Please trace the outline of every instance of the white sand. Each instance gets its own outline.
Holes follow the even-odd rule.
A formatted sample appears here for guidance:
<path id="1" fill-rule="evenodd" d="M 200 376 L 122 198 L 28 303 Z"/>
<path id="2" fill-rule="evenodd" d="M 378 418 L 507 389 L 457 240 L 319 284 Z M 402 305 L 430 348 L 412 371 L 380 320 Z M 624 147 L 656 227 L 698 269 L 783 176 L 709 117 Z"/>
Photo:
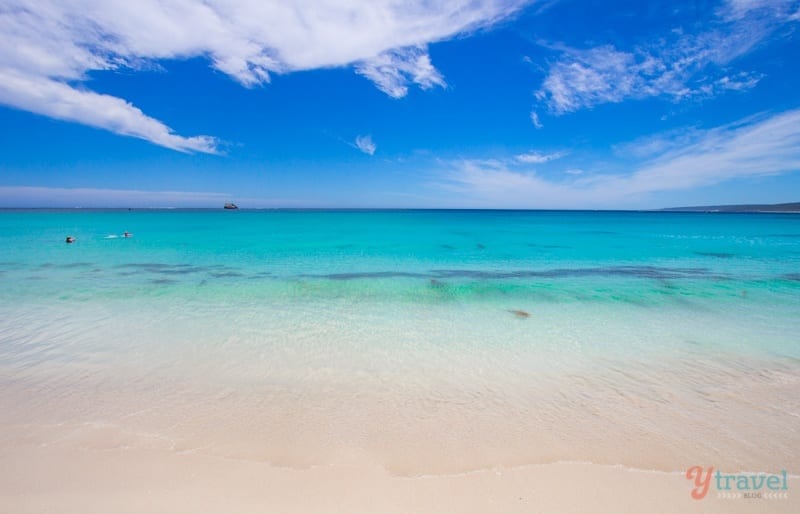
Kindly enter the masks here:
<path id="1" fill-rule="evenodd" d="M 335 464 L 304 469 L 278 468 L 263 462 L 215 457 L 198 452 L 188 453 L 140 448 L 90 449 L 61 444 L 21 443 L 16 437 L 13 446 L 6 437 L 0 451 L 0 513 L 52 513 L 245 512 L 462 512 L 646 512 L 650 513 L 701 512 L 800 512 L 799 479 L 789 479 L 789 499 L 719 499 L 713 486 L 704 500 L 690 499 L 691 484 L 680 472 L 636 471 L 621 467 L 579 463 L 560 463 L 492 469 L 454 475 L 432 475 L 416 477 L 397 477 L 355 455 L 341 455 Z"/>

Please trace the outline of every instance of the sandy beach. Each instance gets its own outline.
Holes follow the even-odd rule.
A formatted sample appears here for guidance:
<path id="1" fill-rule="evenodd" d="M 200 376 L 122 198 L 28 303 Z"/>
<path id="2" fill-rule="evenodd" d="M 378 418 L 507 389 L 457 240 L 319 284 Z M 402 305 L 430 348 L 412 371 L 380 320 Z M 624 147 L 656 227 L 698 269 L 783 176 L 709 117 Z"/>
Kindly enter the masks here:
<path id="1" fill-rule="evenodd" d="M 580 463 L 561 463 L 490 469 L 455 475 L 394 476 L 354 455 L 342 456 L 338 463 L 304 469 L 279 468 L 262 462 L 217 458 L 195 453 L 180 453 L 124 448 L 93 450 L 50 446 L 4 444 L 0 461 L 0 513 L 56 513 L 229 512 L 283 512 L 287 513 L 358 512 L 552 512 L 599 513 L 752 512 L 797 513 L 798 499 L 791 491 L 788 499 L 720 499 L 712 489 L 702 501 L 690 498 L 691 483 L 680 472 L 668 473 Z M 800 481 L 791 476 L 788 488 L 793 491 Z"/>

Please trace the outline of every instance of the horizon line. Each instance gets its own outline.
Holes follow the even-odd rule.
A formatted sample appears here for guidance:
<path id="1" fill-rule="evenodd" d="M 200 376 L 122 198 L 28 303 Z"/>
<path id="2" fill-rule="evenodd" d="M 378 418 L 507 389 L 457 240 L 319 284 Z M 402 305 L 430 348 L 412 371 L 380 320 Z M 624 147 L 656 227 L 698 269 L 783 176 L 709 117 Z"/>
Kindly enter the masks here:
<path id="1" fill-rule="evenodd" d="M 648 208 L 521 208 L 487 207 L 462 207 L 458 208 L 446 207 L 261 207 L 239 207 L 235 209 L 226 209 L 222 207 L 171 207 L 167 206 L 155 207 L 104 207 L 100 206 L 88 207 L 38 206 L 12 207 L 0 206 L 0 211 L 167 211 L 293 211 L 297 212 L 308 211 L 345 211 L 355 212 L 402 211 L 448 211 L 452 212 L 465 211 L 504 212 L 653 212 L 684 213 L 690 212 L 699 213 L 721 213 L 736 214 L 759 213 L 781 213 L 796 214 L 800 213 L 800 202 L 785 202 L 774 204 L 742 204 Z M 776 209 L 784 206 L 792 208 L 785 210 Z"/>

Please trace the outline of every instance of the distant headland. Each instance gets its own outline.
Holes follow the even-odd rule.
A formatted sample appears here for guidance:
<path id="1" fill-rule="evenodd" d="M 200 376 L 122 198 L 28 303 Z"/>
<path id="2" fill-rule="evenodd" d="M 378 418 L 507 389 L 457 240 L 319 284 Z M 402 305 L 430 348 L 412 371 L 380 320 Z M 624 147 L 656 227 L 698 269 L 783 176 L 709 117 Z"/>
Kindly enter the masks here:
<path id="1" fill-rule="evenodd" d="M 724 205 L 712 206 L 679 207 L 660 209 L 663 211 L 686 212 L 762 212 L 789 213 L 800 213 L 800 202 L 795 202 L 791 203 L 771 204 Z"/>

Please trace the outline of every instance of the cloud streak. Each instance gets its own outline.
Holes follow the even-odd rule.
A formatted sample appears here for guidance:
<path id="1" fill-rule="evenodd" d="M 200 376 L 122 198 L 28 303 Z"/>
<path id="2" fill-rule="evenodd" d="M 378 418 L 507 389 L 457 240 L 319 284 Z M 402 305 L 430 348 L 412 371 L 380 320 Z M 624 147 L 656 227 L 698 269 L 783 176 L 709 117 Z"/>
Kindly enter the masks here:
<path id="1" fill-rule="evenodd" d="M 677 101 L 689 98 L 711 97 L 726 91 L 743 91 L 756 87 L 762 76 L 744 71 L 732 72 L 728 70 L 731 62 L 753 50 L 782 24 L 796 19 L 797 11 L 792 11 L 789 1 L 736 0 L 728 2 L 719 12 L 717 19 L 708 24 L 713 28 L 691 35 L 679 29 L 626 50 L 607 45 L 584 49 L 572 48 L 561 45 L 546 45 L 559 53 L 558 59 L 550 65 L 546 76 L 535 95 L 551 114 L 561 115 L 607 103 L 617 103 L 630 99 L 662 97 Z"/>
<path id="2" fill-rule="evenodd" d="M 440 187 L 459 193 L 472 207 L 555 208 L 619 207 L 637 205 L 653 193 L 689 189 L 714 185 L 728 181 L 789 173 L 800 170 L 800 108 L 768 117 L 751 118 L 732 124 L 704 131 L 692 131 L 687 141 L 679 147 L 665 145 L 663 151 L 634 167 L 632 171 L 599 174 L 566 172 L 557 179 L 548 178 L 531 170 L 513 166 L 509 161 L 487 160 L 463 160 L 450 163 Z"/>
<path id="3" fill-rule="evenodd" d="M 373 141 L 370 135 L 356 137 L 354 145 L 357 149 L 366 154 L 372 156 L 376 152 L 377 146 Z"/>
<path id="4" fill-rule="evenodd" d="M 530 164 L 540 164 L 559 159 L 567 155 L 567 152 L 561 152 L 545 153 L 532 151 L 527 153 L 516 155 L 515 159 L 520 162 Z"/>
<path id="5" fill-rule="evenodd" d="M 792 20 L 796 19 L 800 13 L 800 6 L 798 6 L 796 0 L 727 0 L 720 10 L 721 17 L 731 20 L 737 20 L 742 19 L 748 16 L 765 16 L 776 19 Z"/>
<path id="6" fill-rule="evenodd" d="M 409 83 L 415 83 L 423 89 L 429 89 L 435 86 L 446 87 L 443 76 L 432 66 L 426 47 L 411 47 L 386 52 L 357 64 L 356 71 L 374 82 L 379 89 L 391 97 L 396 98 L 401 98 L 407 95 Z"/>
<path id="7" fill-rule="evenodd" d="M 598 47 L 587 50 L 566 49 L 560 60 L 551 66 L 548 74 L 536 94 L 537 99 L 545 103 L 552 114 L 561 115 L 607 103 L 619 103 L 628 99 L 641 99 L 651 97 L 666 97 L 676 101 L 691 97 L 713 96 L 724 90 L 742 91 L 755 87 L 761 76 L 741 72 L 731 75 L 724 75 L 711 82 L 695 78 L 712 62 L 724 63 L 728 56 L 711 56 L 717 52 L 708 45 L 724 44 L 720 41 L 689 44 L 681 51 L 671 51 L 666 55 L 639 49 L 630 52 L 620 51 L 611 46 Z"/>
<path id="8" fill-rule="evenodd" d="M 272 1 L 242 0 L 75 0 L 67 3 L 59 0 L 6 0 L 0 8 L 0 104 L 148 140 L 155 144 L 181 151 L 218 153 L 219 141 L 209 136 L 186 137 L 173 133 L 166 124 L 149 116 L 125 100 L 89 91 L 84 86 L 89 72 L 147 67 L 168 59 L 208 58 L 211 66 L 248 88 L 268 83 L 271 74 L 351 65 L 392 98 L 405 96 L 411 83 L 423 89 L 446 86 L 442 74 L 432 65 L 426 45 L 490 26 L 516 13 L 529 0 L 371 1 L 331 0 Z"/>
<path id="9" fill-rule="evenodd" d="M 163 123 L 146 115 L 139 109 L 122 99 L 85 90 L 79 90 L 61 82 L 48 79 L 22 75 L 0 69 L 0 102 L 25 110 L 60 120 L 76 122 L 128 136 L 140 138 L 164 147 L 183 152 L 200 152 L 213 154 L 220 153 L 218 139 L 208 136 L 184 137 L 176 134 Z"/>
<path id="10" fill-rule="evenodd" d="M 231 195 L 225 193 L 211 192 L 163 191 L 150 191 L 94 188 L 63 188 L 20 186 L 0 186 L 0 207 L 87 207 L 129 207 L 133 206 L 151 208 L 194 207 L 221 207 L 227 201 L 231 201 Z"/>
<path id="11" fill-rule="evenodd" d="M 542 129 L 543 125 L 540 119 L 539 115 L 536 111 L 532 111 L 530 114 L 530 118 L 532 123 L 536 129 Z"/>

